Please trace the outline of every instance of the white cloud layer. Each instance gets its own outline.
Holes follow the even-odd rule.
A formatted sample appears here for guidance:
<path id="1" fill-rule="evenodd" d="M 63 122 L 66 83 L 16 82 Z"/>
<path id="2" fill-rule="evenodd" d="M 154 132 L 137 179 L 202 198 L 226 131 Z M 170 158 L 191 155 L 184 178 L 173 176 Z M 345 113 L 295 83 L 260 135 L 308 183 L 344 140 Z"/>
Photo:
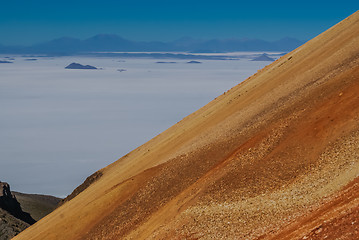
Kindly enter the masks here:
<path id="1" fill-rule="evenodd" d="M 155 136 L 254 73 L 269 62 L 253 62 L 245 59 L 237 60 L 215 61 L 203 60 L 201 64 L 187 64 L 187 60 L 169 59 L 164 60 L 176 62 L 175 64 L 158 64 L 159 59 L 130 59 L 78 57 L 39 58 L 35 61 L 25 61 L 25 57 L 16 56 L 13 64 L 0 64 L 0 180 L 9 182 L 14 190 L 32 193 L 41 193 L 59 196 L 66 196 L 88 176 L 98 169 L 104 167 Z M 63 68 L 73 62 L 104 68 L 101 70 L 71 70 Z M 117 69 L 127 69 L 121 72 Z"/>

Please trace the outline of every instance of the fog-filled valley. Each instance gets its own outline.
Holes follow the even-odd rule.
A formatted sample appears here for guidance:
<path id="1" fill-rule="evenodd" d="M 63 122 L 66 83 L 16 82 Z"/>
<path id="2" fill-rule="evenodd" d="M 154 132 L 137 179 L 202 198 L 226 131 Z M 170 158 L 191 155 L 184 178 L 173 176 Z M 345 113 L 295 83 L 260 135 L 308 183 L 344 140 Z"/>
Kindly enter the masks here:
<path id="1" fill-rule="evenodd" d="M 0 64 L 0 95 L 1 117 L 0 154 L 1 162 L 0 175 L 9 182 L 14 190 L 31 193 L 42 193 L 63 197 L 67 195 L 89 175 L 114 161 L 144 143 L 245 79 L 269 63 L 269 61 L 250 61 L 262 53 L 238 53 L 246 57 L 239 57 L 234 60 L 200 60 L 192 62 L 188 59 L 171 59 L 80 56 L 54 57 L 22 56 L 4 55 L 0 58 L 4 63 Z M 97 67 L 97 70 L 64 69 L 71 63 L 78 63 Z M 269 53 L 272 57 L 277 58 L 279 53 Z M 228 56 L 237 56 L 232 53 Z"/>

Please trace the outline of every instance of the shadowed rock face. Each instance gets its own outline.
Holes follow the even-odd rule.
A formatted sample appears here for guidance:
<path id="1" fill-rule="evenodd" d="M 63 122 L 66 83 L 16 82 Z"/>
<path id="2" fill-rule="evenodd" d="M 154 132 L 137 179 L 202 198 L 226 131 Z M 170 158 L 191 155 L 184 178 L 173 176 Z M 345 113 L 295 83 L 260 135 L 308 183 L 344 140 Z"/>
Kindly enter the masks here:
<path id="1" fill-rule="evenodd" d="M 59 202 L 60 202 L 61 198 L 54 197 L 54 196 L 38 194 L 30 194 L 12 191 L 13 195 L 15 195 L 16 199 L 20 203 L 21 207 L 24 212 L 28 212 L 31 216 L 33 218 L 37 221 L 44 217 L 57 208 Z"/>
<path id="2" fill-rule="evenodd" d="M 30 225 L 26 223 L 21 220 L 16 218 L 10 214 L 6 211 L 0 208 L 0 240 L 6 240 L 11 239 L 29 226 Z"/>
<path id="3" fill-rule="evenodd" d="M 11 193 L 9 184 L 5 182 L 0 182 L 0 208 L 1 208 L 9 213 L 15 217 L 29 224 L 34 224 L 36 221 L 27 213 L 22 211 L 20 204 L 17 200 L 15 196 Z"/>

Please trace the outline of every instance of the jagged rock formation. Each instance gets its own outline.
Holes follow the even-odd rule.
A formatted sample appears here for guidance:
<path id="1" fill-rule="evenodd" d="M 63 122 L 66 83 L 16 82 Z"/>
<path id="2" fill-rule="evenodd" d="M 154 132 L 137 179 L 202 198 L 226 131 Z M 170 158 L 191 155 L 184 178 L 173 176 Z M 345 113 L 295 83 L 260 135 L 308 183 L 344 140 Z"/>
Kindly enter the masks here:
<path id="1" fill-rule="evenodd" d="M 20 204 L 17 200 L 15 196 L 11 193 L 9 184 L 5 182 L 0 182 L 0 208 L 6 211 L 15 217 L 29 224 L 34 224 L 36 221 L 27 213 L 22 211 Z"/>
<path id="2" fill-rule="evenodd" d="M 18 235 L 14 240 L 25 239 L 69 240 L 76 239 L 290 239 L 358 239 L 359 190 L 359 11 L 302 46 L 287 54 L 151 140 L 100 171 L 101 177 L 89 185 L 83 186 L 80 193 L 33 226 Z"/>
<path id="3" fill-rule="evenodd" d="M 21 210 L 24 209 L 32 213 L 36 218 L 38 220 L 54 210 L 60 200 L 60 199 L 52 196 L 33 194 L 27 194 L 16 192 L 10 191 L 10 187 L 8 183 L 4 182 L 0 182 L 0 240 L 7 240 L 12 238 L 28 227 L 32 224 L 36 222 L 30 214 Z"/>
<path id="4" fill-rule="evenodd" d="M 6 240 L 10 239 L 25 229 L 32 224 L 36 222 L 28 213 L 22 211 L 20 204 L 17 200 L 15 196 L 11 193 L 9 184 L 5 182 L 0 182 L 0 240 Z"/>

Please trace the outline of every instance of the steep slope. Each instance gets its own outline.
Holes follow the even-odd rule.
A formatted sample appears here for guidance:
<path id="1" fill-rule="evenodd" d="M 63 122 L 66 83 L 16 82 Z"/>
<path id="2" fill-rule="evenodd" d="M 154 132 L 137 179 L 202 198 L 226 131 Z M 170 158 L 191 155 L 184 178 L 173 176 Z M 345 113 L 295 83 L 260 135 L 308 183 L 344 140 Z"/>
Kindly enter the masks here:
<path id="1" fill-rule="evenodd" d="M 359 178 L 357 178 L 349 184 L 331 199 L 323 204 L 322 206 L 297 219 L 280 230 L 280 231 L 272 233 L 267 233 L 258 239 L 269 239 L 273 240 L 282 239 L 324 239 L 333 240 L 342 239 L 340 240 L 358 239 L 359 233 L 359 226 L 358 222 L 359 212 Z"/>
<path id="2" fill-rule="evenodd" d="M 265 238 L 280 234 L 279 230 L 286 225 L 291 233 L 291 225 L 317 211 L 334 201 L 345 187 L 359 175 L 359 11 L 348 18 L 292 52 L 284 56 L 148 142 L 100 171 L 101 176 L 81 192 L 52 213 L 19 235 L 14 239 L 222 239 L 244 239 L 260 237 Z"/>
<path id="3" fill-rule="evenodd" d="M 16 198 L 20 204 L 23 211 L 27 212 L 37 221 L 47 215 L 55 209 L 58 205 L 61 200 L 62 199 L 52 196 L 48 195 L 34 194 L 28 194 L 17 192 L 12 191 Z"/>

